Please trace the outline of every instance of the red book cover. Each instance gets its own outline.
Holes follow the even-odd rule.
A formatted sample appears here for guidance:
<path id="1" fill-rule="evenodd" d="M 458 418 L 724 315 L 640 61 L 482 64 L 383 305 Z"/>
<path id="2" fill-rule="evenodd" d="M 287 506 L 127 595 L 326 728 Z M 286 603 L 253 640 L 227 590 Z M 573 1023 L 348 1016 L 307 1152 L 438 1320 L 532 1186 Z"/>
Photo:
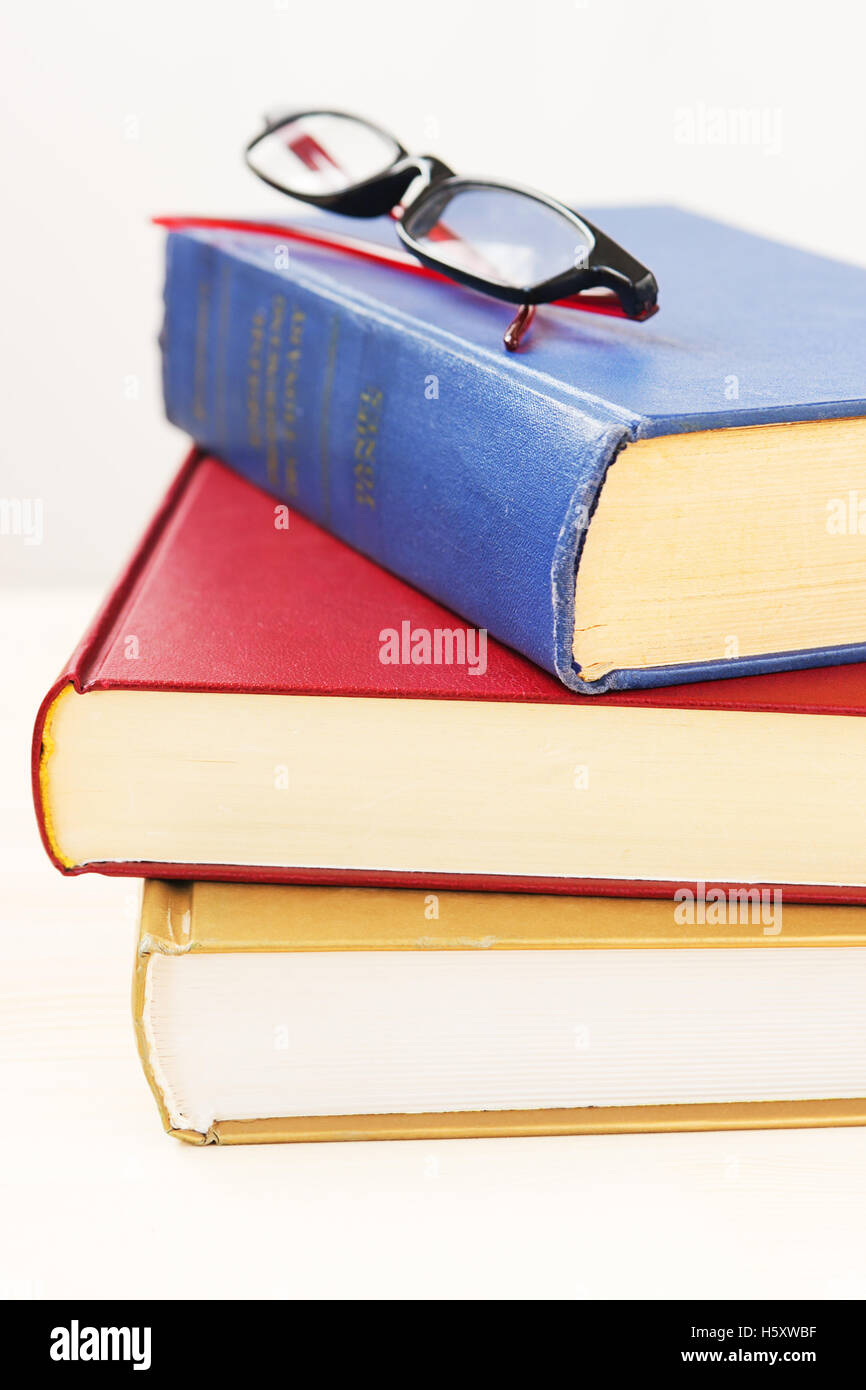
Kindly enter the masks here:
<path id="1" fill-rule="evenodd" d="M 671 881 L 399 872 L 280 866 L 138 862 L 62 863 L 46 820 L 41 784 L 47 717 L 58 696 L 70 685 L 79 694 L 97 690 L 197 691 L 569 705 L 623 706 L 863 717 L 866 712 L 866 665 L 860 664 L 592 697 L 570 693 L 557 680 L 510 649 L 487 639 L 485 671 L 464 664 L 383 664 L 376 635 L 385 630 L 431 631 L 466 626 L 441 606 L 295 513 L 281 526 L 273 501 L 212 458 L 191 453 L 132 557 L 80 645 L 41 704 L 33 733 L 32 770 L 35 807 L 46 852 L 64 873 L 95 871 L 116 875 L 307 883 L 341 883 L 669 897 L 676 885 Z M 866 902 L 866 890 L 859 887 L 793 885 L 785 890 L 793 901 Z M 128 661 L 124 643 L 128 633 L 137 635 L 138 659 Z"/>

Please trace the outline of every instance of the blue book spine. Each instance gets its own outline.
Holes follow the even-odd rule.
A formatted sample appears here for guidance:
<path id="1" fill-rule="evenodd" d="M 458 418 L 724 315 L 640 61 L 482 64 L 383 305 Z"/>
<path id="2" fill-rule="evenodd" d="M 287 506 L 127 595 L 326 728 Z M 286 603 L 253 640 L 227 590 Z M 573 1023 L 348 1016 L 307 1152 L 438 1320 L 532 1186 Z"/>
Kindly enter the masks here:
<path id="1" fill-rule="evenodd" d="M 604 472 L 629 432 L 622 416 L 599 403 L 595 410 L 555 383 L 541 390 L 536 377 L 500 367 L 502 327 L 467 370 L 466 343 L 413 320 L 294 263 L 288 270 L 261 262 L 263 247 L 242 256 L 228 238 L 185 232 L 169 235 L 162 354 L 167 415 L 207 450 L 379 563 L 586 694 L 632 683 L 620 673 L 592 685 L 581 680 L 572 660 L 575 575 L 579 551 Z"/>

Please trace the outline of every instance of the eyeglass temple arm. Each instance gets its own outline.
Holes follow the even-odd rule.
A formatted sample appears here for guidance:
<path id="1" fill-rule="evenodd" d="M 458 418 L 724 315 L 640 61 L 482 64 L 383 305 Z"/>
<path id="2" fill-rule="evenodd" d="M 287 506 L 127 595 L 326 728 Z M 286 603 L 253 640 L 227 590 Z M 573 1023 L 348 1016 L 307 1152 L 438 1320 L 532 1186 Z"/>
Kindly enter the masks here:
<path id="1" fill-rule="evenodd" d="M 517 352 L 523 338 L 528 331 L 534 319 L 536 311 L 536 306 L 526 304 L 521 306 L 506 330 L 503 339 L 505 348 L 510 352 Z"/>

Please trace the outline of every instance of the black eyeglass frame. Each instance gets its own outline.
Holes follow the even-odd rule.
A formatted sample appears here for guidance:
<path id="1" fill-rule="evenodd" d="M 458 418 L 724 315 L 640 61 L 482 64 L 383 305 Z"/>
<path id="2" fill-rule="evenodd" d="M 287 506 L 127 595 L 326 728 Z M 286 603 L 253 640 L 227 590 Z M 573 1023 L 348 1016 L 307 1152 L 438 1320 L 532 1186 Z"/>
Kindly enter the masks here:
<path id="1" fill-rule="evenodd" d="M 567 298 L 596 287 L 613 291 L 629 319 L 645 319 L 656 311 L 658 288 L 654 274 L 592 223 L 556 199 L 516 184 L 461 177 L 436 156 L 411 156 L 391 134 L 369 120 L 336 110 L 308 110 L 283 115 L 267 122 L 265 128 L 245 147 L 245 161 L 254 174 L 274 189 L 306 203 L 350 217 L 369 218 L 385 215 L 399 205 L 403 213 L 396 223 L 397 236 L 409 252 L 423 264 L 457 282 L 492 297 L 517 305 L 539 305 Z M 550 279 L 519 289 L 471 273 L 429 253 L 414 240 L 406 225 L 420 215 L 431 196 L 444 190 L 469 189 L 489 189 L 516 193 L 544 205 L 571 224 L 584 244 L 588 243 L 586 261 Z M 393 165 L 376 175 L 334 193 L 314 194 L 298 191 L 267 176 L 256 167 L 251 157 L 255 147 L 284 126 L 311 116 L 329 116 L 357 122 L 396 148 Z M 401 204 L 406 192 L 420 180 L 420 186 L 407 204 Z"/>

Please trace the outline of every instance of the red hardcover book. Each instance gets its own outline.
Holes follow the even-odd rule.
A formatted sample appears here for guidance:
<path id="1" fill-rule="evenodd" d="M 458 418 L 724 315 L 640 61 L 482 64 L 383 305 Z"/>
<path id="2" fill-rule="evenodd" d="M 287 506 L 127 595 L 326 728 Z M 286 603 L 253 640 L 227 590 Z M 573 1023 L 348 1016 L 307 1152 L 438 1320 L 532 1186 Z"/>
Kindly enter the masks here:
<path id="1" fill-rule="evenodd" d="M 866 902 L 866 723 L 866 665 L 853 665 L 595 697 L 571 694 L 555 679 L 241 479 L 212 458 L 192 454 L 95 621 L 38 711 L 33 742 L 33 792 L 45 847 L 60 870 L 143 876 L 666 896 L 680 886 L 781 885 L 792 900 Z"/>

